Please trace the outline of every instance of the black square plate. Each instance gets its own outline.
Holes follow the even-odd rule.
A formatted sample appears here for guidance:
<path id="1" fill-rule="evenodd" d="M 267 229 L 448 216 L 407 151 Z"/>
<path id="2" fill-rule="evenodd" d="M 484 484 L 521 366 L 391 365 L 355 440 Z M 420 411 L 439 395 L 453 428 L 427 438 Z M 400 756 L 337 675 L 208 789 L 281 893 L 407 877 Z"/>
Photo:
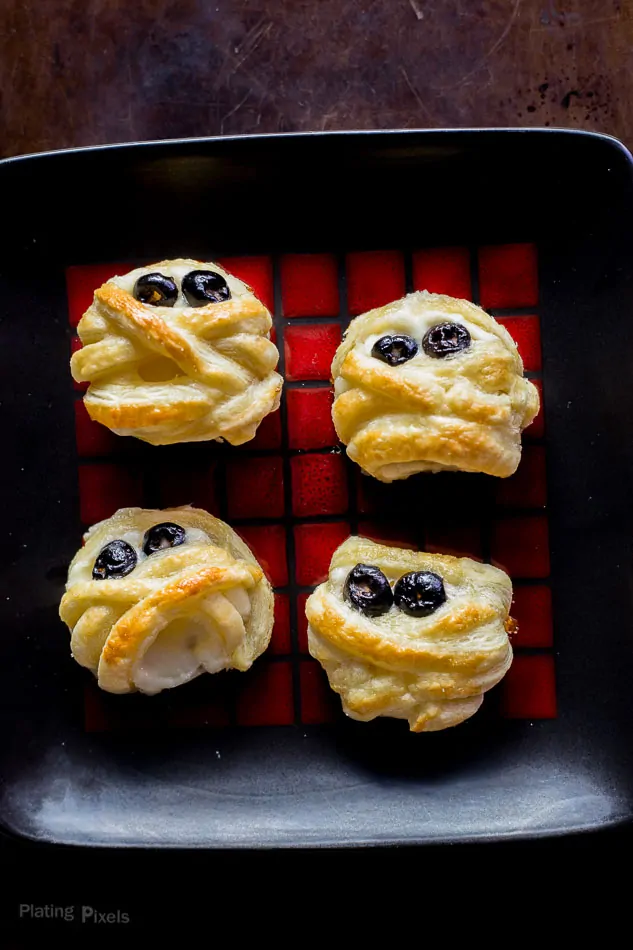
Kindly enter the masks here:
<path id="1" fill-rule="evenodd" d="M 633 351 L 633 191 L 631 156 L 615 139 L 547 129 L 297 135 L 139 144 L 38 155 L 0 162 L 0 190 L 5 210 L 0 285 L 3 367 L 3 584 L 0 650 L 1 764 L 0 821 L 9 833 L 41 841 L 112 846 L 192 847 L 329 846 L 434 842 L 559 834 L 629 822 L 633 813 L 632 595 Z M 364 251 L 388 248 L 507 245 L 522 242 L 538 247 L 547 462 L 547 488 L 558 715 L 543 719 L 503 719 L 493 693 L 473 720 L 445 733 L 411 736 L 402 722 L 336 723 L 245 728 L 87 732 L 84 727 L 83 674 L 69 659 L 67 632 L 56 616 L 67 567 L 81 535 L 65 273 L 69 266 L 193 256 L 204 260 L 226 255 Z M 433 475 L 417 493 L 393 491 L 386 498 L 407 497 L 409 519 L 422 525 L 447 481 Z M 149 473 L 166 453 L 140 450 L 135 462 Z M 487 494 L 463 488 L 457 488 L 463 511 Z M 292 643 L 300 643 L 293 609 Z"/>

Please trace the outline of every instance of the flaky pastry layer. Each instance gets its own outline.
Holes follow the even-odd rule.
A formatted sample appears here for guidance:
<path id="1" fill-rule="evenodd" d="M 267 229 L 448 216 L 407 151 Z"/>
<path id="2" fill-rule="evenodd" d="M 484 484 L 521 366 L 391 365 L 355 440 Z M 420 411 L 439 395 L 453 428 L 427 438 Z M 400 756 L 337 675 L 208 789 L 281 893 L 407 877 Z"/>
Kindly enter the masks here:
<path id="1" fill-rule="evenodd" d="M 188 507 L 154 510 L 135 508 L 120 509 L 114 516 L 92 527 L 70 565 L 66 590 L 60 605 L 60 615 L 71 631 L 71 650 L 77 662 L 91 670 L 104 690 L 120 694 L 137 690 L 150 694 L 185 683 L 201 673 L 228 669 L 247 670 L 268 645 L 273 627 L 273 592 L 251 550 L 228 525 L 202 510 Z M 93 568 L 100 551 L 113 540 L 123 540 L 135 550 L 138 560 L 133 570 L 123 577 L 93 580 Z M 163 522 L 173 522 L 185 529 L 185 543 L 147 555 L 143 553 L 143 537 L 150 527 Z"/>
<path id="2" fill-rule="evenodd" d="M 381 545 L 361 537 L 350 537 L 333 553 L 328 580 L 316 589 L 306 603 L 309 651 L 326 669 L 331 688 L 340 694 L 344 711 L 352 718 L 368 722 L 380 715 L 408 720 L 411 731 L 436 731 L 458 724 L 473 715 L 481 705 L 484 693 L 501 680 L 512 662 L 512 651 L 507 631 L 513 623 L 508 616 L 513 593 L 509 576 L 495 567 L 468 559 L 413 551 Z M 432 571 L 443 578 L 447 601 L 428 617 L 411 617 L 395 606 L 380 617 L 367 617 L 344 598 L 344 585 L 349 572 L 359 563 L 378 567 L 393 586 L 402 575 L 414 571 Z"/>
<path id="3" fill-rule="evenodd" d="M 94 300 L 77 327 L 83 346 L 71 359 L 71 370 L 75 381 L 91 383 L 83 400 L 91 418 L 121 435 L 131 435 L 153 444 L 223 439 L 237 446 L 253 438 L 261 419 L 279 407 L 282 379 L 275 371 L 279 354 L 269 337 L 272 322 L 269 312 L 248 287 L 217 264 L 181 259 L 154 264 L 111 279 L 95 291 Z M 228 300 L 195 308 L 190 307 L 181 292 L 174 307 L 153 307 L 136 300 L 132 292 L 138 277 L 156 271 L 173 278 L 178 286 L 189 270 L 214 270 L 226 280 L 232 295 Z"/>
<path id="4" fill-rule="evenodd" d="M 338 436 L 347 447 L 347 453 L 367 473 L 386 483 L 422 471 L 460 470 L 506 477 L 514 473 L 521 457 L 521 432 L 535 418 L 540 404 L 537 388 L 523 376 L 523 364 L 510 334 L 487 313 L 470 302 L 424 291 L 413 294 L 353 319 L 331 365 L 335 389 L 333 420 Z M 429 328 L 446 322 L 462 324 L 470 332 L 471 346 L 459 353 L 439 360 L 425 354 L 420 343 Z M 372 345 L 382 336 L 399 334 L 412 337 L 419 346 L 416 356 L 401 365 L 391 366 L 371 355 Z"/>

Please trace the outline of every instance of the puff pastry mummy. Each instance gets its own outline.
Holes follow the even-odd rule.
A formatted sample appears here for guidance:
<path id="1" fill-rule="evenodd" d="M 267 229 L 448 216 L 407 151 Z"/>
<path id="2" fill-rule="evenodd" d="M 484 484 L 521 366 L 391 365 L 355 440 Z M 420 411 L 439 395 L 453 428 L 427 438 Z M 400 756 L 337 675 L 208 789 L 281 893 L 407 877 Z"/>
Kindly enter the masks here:
<path id="1" fill-rule="evenodd" d="M 523 375 L 523 364 L 511 335 L 487 313 L 468 301 L 419 291 L 354 319 L 336 353 L 331 369 L 336 391 L 332 417 L 339 437 L 347 446 L 347 453 L 367 473 L 386 483 L 423 471 L 460 470 L 507 477 L 517 469 L 521 452 L 521 432 L 535 417 L 539 408 L 538 390 Z"/>
<path id="2" fill-rule="evenodd" d="M 131 435 L 153 444 L 223 439 L 237 446 L 253 438 L 261 419 L 278 408 L 283 379 L 275 372 L 279 354 L 269 337 L 272 322 L 269 312 L 247 285 L 216 264 L 181 259 L 161 262 L 112 278 L 95 291 L 93 302 L 80 321 L 77 330 L 84 347 L 71 358 L 71 371 L 75 381 L 91 383 L 83 399 L 90 417 L 120 435 Z"/>
<path id="3" fill-rule="evenodd" d="M 228 525 L 200 509 L 183 507 L 161 510 L 126 508 L 89 529 L 82 547 L 70 565 L 66 590 L 60 605 L 60 616 L 71 631 L 71 648 L 75 661 L 93 671 L 101 688 L 111 693 L 127 693 L 137 690 L 151 694 L 186 683 L 201 673 L 228 669 L 247 670 L 268 645 L 273 627 L 273 593 L 253 553 Z"/>
<path id="4" fill-rule="evenodd" d="M 316 588 L 306 603 L 309 651 L 325 668 L 331 688 L 340 694 L 345 714 L 363 722 L 382 716 L 406 719 L 412 732 L 437 731 L 463 722 L 479 709 L 485 692 L 501 680 L 512 662 L 512 651 L 507 631 L 515 627 L 508 615 L 512 598 L 511 580 L 502 570 L 472 560 L 400 549 L 378 544 L 361 537 L 350 537 L 334 552 L 327 581 Z"/>

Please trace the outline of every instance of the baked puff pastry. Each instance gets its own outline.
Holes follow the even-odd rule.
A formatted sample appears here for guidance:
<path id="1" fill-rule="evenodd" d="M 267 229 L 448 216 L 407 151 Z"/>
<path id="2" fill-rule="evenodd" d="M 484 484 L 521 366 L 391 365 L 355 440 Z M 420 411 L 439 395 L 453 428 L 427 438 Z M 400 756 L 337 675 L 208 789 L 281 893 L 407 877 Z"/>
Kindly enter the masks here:
<path id="1" fill-rule="evenodd" d="M 160 262 L 111 279 L 95 291 L 93 302 L 78 324 L 78 334 L 84 346 L 71 358 L 71 373 L 77 382 L 91 382 L 84 399 L 90 417 L 120 435 L 131 435 L 155 445 L 208 440 L 225 440 L 237 446 L 253 438 L 261 419 L 278 408 L 283 379 L 275 372 L 279 354 L 269 337 L 272 316 L 247 285 L 216 264 L 181 259 Z"/>
<path id="2" fill-rule="evenodd" d="M 161 510 L 122 508 L 112 517 L 90 528 L 80 549 L 70 565 L 66 590 L 60 605 L 60 615 L 71 631 L 71 650 L 76 661 L 94 673 L 101 688 L 116 694 L 139 690 L 150 695 L 185 683 L 202 673 L 228 669 L 247 670 L 268 645 L 273 627 L 273 596 L 271 588 L 251 551 L 229 526 L 199 508 L 185 507 Z"/>
<path id="3" fill-rule="evenodd" d="M 424 471 L 459 470 L 507 477 L 517 469 L 521 452 L 521 432 L 535 417 L 539 408 L 538 390 L 523 375 L 523 364 L 511 335 L 487 313 L 468 301 L 419 291 L 354 319 L 336 353 L 331 369 L 336 391 L 332 417 L 339 437 L 347 446 L 347 453 L 367 473 L 386 483 Z"/>
<path id="4" fill-rule="evenodd" d="M 501 680 L 511 664 L 513 654 L 507 632 L 515 627 L 508 615 L 512 598 L 511 580 L 502 570 L 465 558 L 417 552 L 381 545 L 361 537 L 350 537 L 333 553 L 328 580 L 317 588 L 306 603 L 309 651 L 326 670 L 331 688 L 340 694 L 346 715 L 365 722 L 381 715 L 408 720 L 412 732 L 437 731 L 460 723 L 476 713 L 482 702 L 484 693 Z"/>

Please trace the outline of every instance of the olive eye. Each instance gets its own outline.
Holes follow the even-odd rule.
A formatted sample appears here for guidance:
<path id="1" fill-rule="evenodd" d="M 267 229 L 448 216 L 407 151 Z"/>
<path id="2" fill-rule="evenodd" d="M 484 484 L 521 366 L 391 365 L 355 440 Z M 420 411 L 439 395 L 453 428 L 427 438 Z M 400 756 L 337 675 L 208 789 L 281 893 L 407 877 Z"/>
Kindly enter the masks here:
<path id="1" fill-rule="evenodd" d="M 393 604 L 393 594 L 386 576 L 376 567 L 358 563 L 350 572 L 345 582 L 344 589 L 344 596 L 351 604 L 361 612 L 371 617 L 379 616 L 387 612 Z"/>
<path id="2" fill-rule="evenodd" d="M 443 323 L 429 328 L 422 341 L 423 351 L 431 358 L 444 358 L 457 353 L 469 347 L 471 342 L 471 335 L 463 325 L 452 323 Z"/>
<path id="3" fill-rule="evenodd" d="M 446 595 L 442 578 L 433 572 L 412 572 L 404 575 L 399 579 L 394 588 L 394 600 L 397 607 L 409 616 L 418 617 L 424 617 L 429 615 L 439 608 L 446 600 Z"/>
<path id="4" fill-rule="evenodd" d="M 162 549 L 178 546 L 185 542 L 185 530 L 180 526 L 174 523 L 166 522 L 155 525 L 146 532 L 143 541 L 143 551 L 148 556 Z"/>
<path id="5" fill-rule="evenodd" d="M 133 547 L 123 540 L 113 540 L 101 550 L 95 562 L 91 576 L 96 580 L 122 577 L 130 573 L 135 567 L 137 563 L 137 555 Z"/>
<path id="6" fill-rule="evenodd" d="M 212 271 L 196 270 L 190 272 L 183 278 L 182 289 L 184 296 L 191 307 L 200 307 L 210 303 L 220 302 L 231 298 L 231 292 L 225 279 L 218 273 Z"/>
<path id="7" fill-rule="evenodd" d="M 156 272 L 140 276 L 134 285 L 133 294 L 136 299 L 145 304 L 153 306 L 173 307 L 178 297 L 178 289 L 176 283 L 171 277 Z"/>
<path id="8" fill-rule="evenodd" d="M 371 351 L 372 356 L 386 363 L 391 366 L 397 366 L 413 358 L 418 353 L 418 345 L 411 337 L 404 335 L 386 335 L 377 340 L 374 344 Z"/>

